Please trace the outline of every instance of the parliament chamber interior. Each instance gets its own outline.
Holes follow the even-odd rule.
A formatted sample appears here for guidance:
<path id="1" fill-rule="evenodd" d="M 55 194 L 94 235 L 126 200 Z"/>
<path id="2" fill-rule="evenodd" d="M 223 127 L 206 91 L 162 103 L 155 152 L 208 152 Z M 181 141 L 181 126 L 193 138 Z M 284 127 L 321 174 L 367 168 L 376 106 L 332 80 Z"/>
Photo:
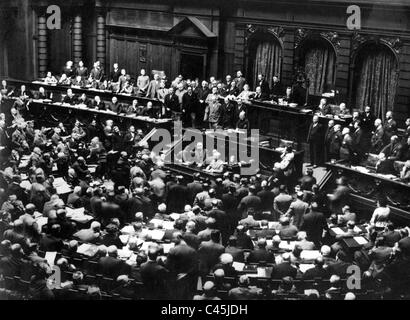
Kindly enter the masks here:
<path id="1" fill-rule="evenodd" d="M 0 11 L 0 300 L 404 300 L 410 298 L 410 101 L 410 2 L 405 0 L 234 0 L 228 1 L 144 0 L 1 0 Z"/>

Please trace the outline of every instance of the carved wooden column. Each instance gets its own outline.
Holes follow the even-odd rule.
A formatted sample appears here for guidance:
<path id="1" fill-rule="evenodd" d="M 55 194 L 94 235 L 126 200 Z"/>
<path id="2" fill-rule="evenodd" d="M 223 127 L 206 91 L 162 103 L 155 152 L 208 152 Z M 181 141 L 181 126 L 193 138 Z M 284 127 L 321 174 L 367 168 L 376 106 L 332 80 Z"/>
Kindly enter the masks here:
<path id="1" fill-rule="evenodd" d="M 73 55 L 74 63 L 76 63 L 77 64 L 81 59 L 82 61 L 83 44 L 82 35 L 82 18 L 79 14 L 74 17 L 73 30 Z"/>
<path id="2" fill-rule="evenodd" d="M 39 77 L 45 77 L 47 72 L 48 64 L 47 40 L 47 32 L 46 19 L 45 15 L 40 15 L 38 18 L 38 52 L 38 73 Z"/>

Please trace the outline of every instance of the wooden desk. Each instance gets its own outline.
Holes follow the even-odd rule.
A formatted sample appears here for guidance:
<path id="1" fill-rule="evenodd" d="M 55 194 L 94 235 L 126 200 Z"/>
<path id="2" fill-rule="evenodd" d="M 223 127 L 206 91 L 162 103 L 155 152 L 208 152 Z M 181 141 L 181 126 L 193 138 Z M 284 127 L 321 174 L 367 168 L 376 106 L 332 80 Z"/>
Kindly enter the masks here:
<path id="1" fill-rule="evenodd" d="M 49 120 L 48 117 L 58 117 L 61 122 L 61 117 L 74 118 L 87 115 L 87 120 L 91 114 L 94 118 L 113 119 L 119 122 L 133 123 L 144 126 L 147 130 L 154 128 L 165 128 L 170 130 L 172 126 L 172 119 L 157 119 L 141 116 L 117 114 L 109 111 L 91 109 L 85 106 L 75 105 L 74 106 L 60 103 L 48 103 L 41 100 L 33 100 L 29 105 L 30 116 L 38 120 Z M 57 120 L 51 119 L 55 122 Z"/>
<path id="2" fill-rule="evenodd" d="M 410 220 L 410 185 L 399 181 L 389 179 L 381 175 L 374 173 L 366 173 L 355 169 L 342 163 L 326 163 L 325 166 L 330 171 L 321 188 L 328 193 L 333 191 L 336 187 L 335 181 L 339 177 L 343 176 L 347 178 L 348 186 L 351 191 L 352 201 L 358 209 L 366 212 L 370 217 L 377 204 L 377 199 L 381 197 L 386 197 L 392 214 L 400 222 L 404 222 Z"/>
<path id="3" fill-rule="evenodd" d="M 275 136 L 278 138 L 295 141 L 299 143 L 305 143 L 307 137 L 310 124 L 312 123 L 313 111 L 311 106 L 304 109 L 282 105 L 268 101 L 264 101 L 250 100 L 247 104 L 248 116 L 252 128 L 259 128 L 262 134 Z M 344 119 L 335 119 L 331 117 L 327 117 L 319 116 L 319 122 L 326 128 L 330 119 L 334 120 L 335 124 L 341 124 L 343 128 L 351 123 L 351 116 Z"/>
<path id="4" fill-rule="evenodd" d="M 74 94 L 80 95 L 85 93 L 88 98 L 93 98 L 98 95 L 102 100 L 111 101 L 113 96 L 117 97 L 119 102 L 123 102 L 131 104 L 134 99 L 138 100 L 138 104 L 146 106 L 146 105 L 150 100 L 154 106 L 162 106 L 162 102 L 157 99 L 152 99 L 143 97 L 139 97 L 134 95 L 121 94 L 117 94 L 107 90 L 99 90 L 91 88 L 86 88 L 72 87 L 68 85 L 52 85 L 48 84 L 38 81 L 31 82 L 27 81 L 15 80 L 9 79 L 11 80 L 7 80 L 8 85 L 15 87 L 15 90 L 18 90 L 21 85 L 26 85 L 27 90 L 38 91 L 39 87 L 43 87 L 46 91 L 59 94 L 66 94 L 67 89 L 71 88 Z"/>

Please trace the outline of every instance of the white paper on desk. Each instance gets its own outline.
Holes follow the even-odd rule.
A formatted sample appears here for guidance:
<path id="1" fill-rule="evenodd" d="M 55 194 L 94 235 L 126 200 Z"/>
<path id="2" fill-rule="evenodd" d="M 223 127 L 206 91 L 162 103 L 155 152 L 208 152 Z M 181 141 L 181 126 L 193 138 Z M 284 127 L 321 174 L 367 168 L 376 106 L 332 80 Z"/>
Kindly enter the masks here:
<path id="1" fill-rule="evenodd" d="M 43 226 L 47 224 L 48 220 L 48 218 L 43 216 L 36 219 L 36 224 L 37 222 L 39 232 L 41 232 Z"/>
<path id="2" fill-rule="evenodd" d="M 89 215 L 82 214 L 80 215 L 73 215 L 70 219 L 80 223 L 84 223 L 90 221 L 94 219 L 93 217 Z"/>
<path id="3" fill-rule="evenodd" d="M 19 166 L 19 168 L 24 168 L 28 166 L 29 160 L 21 160 Z"/>
<path id="4" fill-rule="evenodd" d="M 84 215 L 85 209 L 84 207 L 74 209 L 69 207 L 66 207 L 66 212 L 67 217 L 70 217 L 76 215 Z"/>
<path id="5" fill-rule="evenodd" d="M 365 238 L 361 236 L 356 236 L 358 237 L 353 237 L 353 238 L 359 245 L 363 245 L 368 243 L 368 242 Z"/>
<path id="6" fill-rule="evenodd" d="M 263 267 L 257 267 L 257 276 L 263 278 L 270 278 L 271 276 L 272 270 L 271 268 Z"/>
<path id="7" fill-rule="evenodd" d="M 98 248 L 97 246 L 93 244 L 84 243 L 78 247 L 77 252 L 78 253 L 89 256 L 91 257 L 95 255 L 95 254 L 98 250 Z"/>
<path id="8" fill-rule="evenodd" d="M 90 165 L 89 164 L 88 169 L 90 173 L 95 173 L 96 171 L 97 166 L 95 165 Z"/>
<path id="9" fill-rule="evenodd" d="M 314 267 L 314 264 L 300 264 L 299 266 L 299 270 L 303 273 L 304 273 L 308 270 Z"/>
<path id="10" fill-rule="evenodd" d="M 279 223 L 277 222 L 268 222 L 268 229 L 276 229 L 276 228 Z"/>
<path id="11" fill-rule="evenodd" d="M 245 267 L 245 263 L 238 262 L 234 261 L 232 265 L 233 266 L 235 270 L 240 272 L 243 271 L 244 267 Z"/>
<path id="12" fill-rule="evenodd" d="M 363 232 L 362 229 L 361 230 L 358 226 L 354 226 L 354 227 L 353 231 L 357 233 L 362 233 Z"/>
<path id="13" fill-rule="evenodd" d="M 50 266 L 52 267 L 54 266 L 54 262 L 57 254 L 57 252 L 51 252 L 47 251 L 45 255 L 45 258 Z"/>
<path id="14" fill-rule="evenodd" d="M 130 237 L 131 236 L 127 234 L 125 235 L 119 235 L 119 238 L 120 240 L 124 245 L 127 244 L 128 241 Z"/>
<path id="15" fill-rule="evenodd" d="M 295 245 L 295 241 L 290 241 L 289 243 L 286 241 L 281 241 L 279 245 L 279 247 L 280 249 L 292 251 L 294 249 Z"/>
<path id="16" fill-rule="evenodd" d="M 174 228 L 174 222 L 170 221 L 163 221 L 162 227 L 164 228 L 162 229 L 169 230 L 173 230 Z"/>
<path id="17" fill-rule="evenodd" d="M 165 234 L 165 231 L 156 229 L 154 230 L 150 230 L 147 232 L 151 237 L 152 240 L 161 241 L 163 238 Z"/>
<path id="18" fill-rule="evenodd" d="M 124 234 L 131 234 L 135 232 L 134 227 L 130 225 L 126 226 L 125 226 L 121 229 L 121 233 Z"/>
<path id="19" fill-rule="evenodd" d="M 141 245 L 141 250 L 147 252 L 149 250 L 150 246 L 155 245 L 157 244 L 154 242 L 147 241 L 149 242 L 144 242 L 142 246 Z"/>
<path id="20" fill-rule="evenodd" d="M 318 257 L 322 255 L 321 254 L 319 250 L 303 250 L 300 256 L 302 260 L 314 260 Z"/>
<path id="21" fill-rule="evenodd" d="M 58 169 L 57 165 L 58 164 L 54 163 L 52 169 L 53 172 L 56 172 Z"/>
<path id="22" fill-rule="evenodd" d="M 335 227 L 333 228 L 330 229 L 337 235 L 340 235 L 345 233 L 342 229 L 338 227 Z"/>
<path id="23" fill-rule="evenodd" d="M 119 249 L 117 250 L 118 254 L 118 257 L 121 258 L 126 258 L 126 259 L 130 258 L 133 252 L 127 248 L 125 249 Z"/>
<path id="24" fill-rule="evenodd" d="M 155 228 L 159 228 L 157 227 L 162 226 L 164 221 L 160 219 L 153 219 L 149 222 L 153 224 Z"/>
<path id="25" fill-rule="evenodd" d="M 168 254 L 171 248 L 173 248 L 175 245 L 175 243 L 165 243 L 163 244 L 162 245 L 164 250 L 164 254 Z"/>
<path id="26" fill-rule="evenodd" d="M 56 186 L 56 190 L 57 194 L 64 194 L 71 193 L 72 191 L 71 187 L 68 185 L 63 185 L 65 186 L 57 187 Z"/>
<path id="27" fill-rule="evenodd" d="M 176 213 L 172 213 L 171 215 L 170 213 L 170 217 L 174 220 L 175 220 L 175 221 L 179 219 L 180 215 L 181 214 Z"/>
<path id="28" fill-rule="evenodd" d="M 64 185 L 68 184 L 67 183 L 62 177 L 58 177 L 54 179 L 53 184 L 54 187 L 58 187 Z"/>

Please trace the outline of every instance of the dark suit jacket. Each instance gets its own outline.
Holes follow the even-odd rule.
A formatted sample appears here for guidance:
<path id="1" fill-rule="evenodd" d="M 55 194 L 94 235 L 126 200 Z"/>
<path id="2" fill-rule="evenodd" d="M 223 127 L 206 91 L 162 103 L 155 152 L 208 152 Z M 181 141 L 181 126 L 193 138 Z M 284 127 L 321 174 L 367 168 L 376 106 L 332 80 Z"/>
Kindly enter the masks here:
<path id="1" fill-rule="evenodd" d="M 313 122 L 310 126 L 307 139 L 307 142 L 312 143 L 322 143 L 323 136 L 322 127 L 323 127 L 321 124 L 317 123 L 316 126 L 313 126 Z"/>
<path id="2" fill-rule="evenodd" d="M 294 267 L 288 262 L 283 262 L 279 264 L 274 266 L 272 272 L 271 278 L 274 279 L 281 279 L 288 276 L 295 278 L 297 274 L 297 269 Z"/>
<path id="3" fill-rule="evenodd" d="M 270 252 L 265 249 L 258 248 L 250 252 L 247 261 L 249 263 L 258 263 L 262 261 L 264 261 L 268 263 L 272 263 L 275 262 L 275 258 L 273 253 Z"/>
<path id="4" fill-rule="evenodd" d="M 244 262 L 244 250 L 241 249 L 236 247 L 228 246 L 225 249 L 225 253 L 228 253 L 232 255 L 233 259 L 233 261 L 240 262 Z"/>
<path id="5" fill-rule="evenodd" d="M 165 297 L 166 285 L 166 281 L 169 273 L 167 269 L 154 261 L 148 261 L 142 264 L 140 270 L 142 281 L 145 286 L 146 293 L 150 299 L 160 299 Z"/>
<path id="6" fill-rule="evenodd" d="M 322 213 L 316 211 L 312 211 L 304 215 L 303 222 L 301 227 L 301 231 L 302 230 L 306 231 L 308 240 L 314 242 L 318 242 L 322 238 L 322 234 L 324 229 L 327 229 L 327 223 L 326 219 Z"/>
<path id="7" fill-rule="evenodd" d="M 184 244 L 180 244 L 170 249 L 167 259 L 166 268 L 170 271 L 176 274 L 180 273 L 184 273 L 195 274 L 198 269 L 198 255 L 195 249 L 189 246 Z"/>
<path id="8" fill-rule="evenodd" d="M 64 244 L 62 240 L 53 236 L 48 235 L 44 235 L 40 241 L 39 245 L 39 249 L 43 251 L 60 251 L 64 246 Z"/>
<path id="9" fill-rule="evenodd" d="M 201 243 L 199 249 L 198 248 L 199 260 L 199 266 L 200 272 L 207 274 L 214 266 L 214 265 L 218 263 L 220 255 L 224 253 L 225 251 L 225 247 L 217 243 L 215 243 L 211 240 L 209 240 Z"/>
<path id="10" fill-rule="evenodd" d="M 180 109 L 178 97 L 175 93 L 173 95 L 169 94 L 166 95 L 164 99 L 164 103 L 166 107 L 167 108 L 168 108 L 172 111 L 181 111 Z"/>
<path id="11" fill-rule="evenodd" d="M 98 269 L 101 274 L 106 277 L 115 279 L 120 275 L 124 274 L 128 275 L 130 272 L 130 266 L 128 265 L 123 261 L 117 258 L 109 256 L 107 256 L 99 259 L 98 264 Z"/>

